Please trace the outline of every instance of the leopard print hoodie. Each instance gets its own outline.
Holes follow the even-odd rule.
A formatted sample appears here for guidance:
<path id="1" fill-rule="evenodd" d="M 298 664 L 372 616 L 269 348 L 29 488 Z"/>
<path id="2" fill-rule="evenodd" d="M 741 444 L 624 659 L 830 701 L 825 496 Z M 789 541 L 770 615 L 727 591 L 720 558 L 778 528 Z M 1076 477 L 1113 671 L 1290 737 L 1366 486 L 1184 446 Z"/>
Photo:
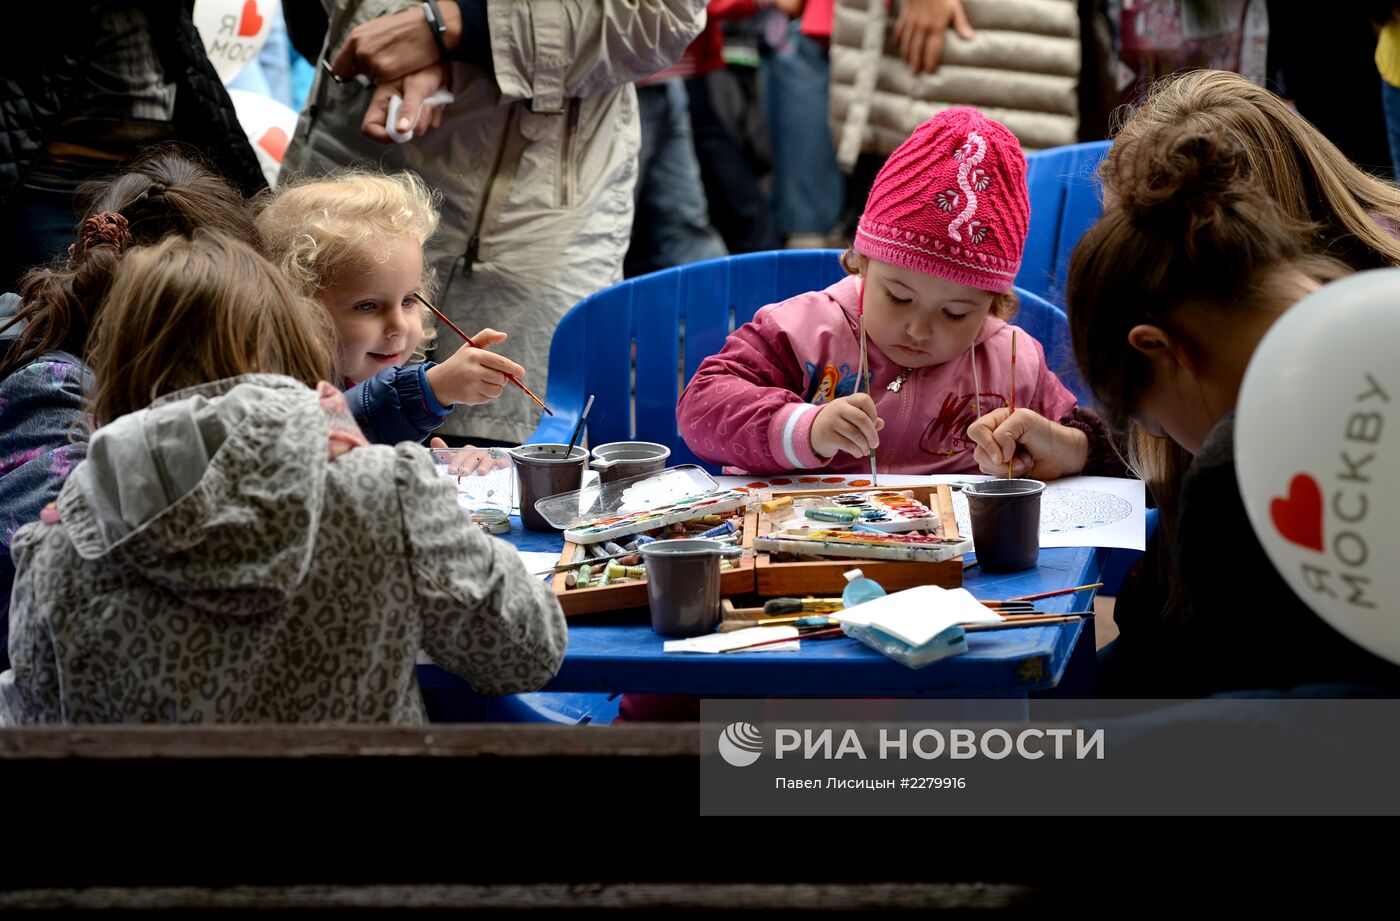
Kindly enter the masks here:
<path id="1" fill-rule="evenodd" d="M 0 676 L 0 720 L 11 723 L 144 722 L 379 722 L 414 724 L 426 720 L 413 663 L 419 649 L 485 694 L 536 690 L 556 674 L 567 640 L 563 615 L 547 586 L 529 575 L 512 547 L 472 527 L 449 482 L 437 473 L 426 450 L 415 444 L 367 446 L 335 390 L 324 384 L 320 395 L 284 376 L 247 375 L 182 391 L 104 427 L 42 520 L 20 529 L 12 545 L 17 572 L 11 611 L 11 669 Z"/>

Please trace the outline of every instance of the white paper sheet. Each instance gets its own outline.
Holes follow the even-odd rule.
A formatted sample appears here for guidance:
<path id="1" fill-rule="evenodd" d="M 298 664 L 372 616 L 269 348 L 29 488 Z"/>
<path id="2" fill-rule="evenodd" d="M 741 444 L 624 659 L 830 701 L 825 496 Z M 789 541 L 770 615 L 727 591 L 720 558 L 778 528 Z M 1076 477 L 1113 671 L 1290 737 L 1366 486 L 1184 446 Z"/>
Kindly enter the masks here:
<path id="1" fill-rule="evenodd" d="M 524 563 L 528 573 L 541 573 L 558 564 L 560 555 L 558 552 L 516 551 Z"/>
<path id="2" fill-rule="evenodd" d="M 872 626 L 917 648 L 929 642 L 941 632 L 956 624 L 997 622 L 1002 619 L 999 614 L 979 602 L 965 589 L 948 590 L 938 586 L 927 585 L 893 593 L 828 616 L 839 622 Z"/>
<path id="3" fill-rule="evenodd" d="M 1118 478 L 1081 476 L 1049 482 L 1042 497 L 1040 543 L 1041 548 L 1074 547 L 1105 547 L 1144 550 L 1146 539 L 1146 508 L 1145 485 L 1141 480 Z M 972 537 L 966 497 L 960 492 L 953 492 L 954 510 L 962 535 Z M 984 476 L 962 476 L 948 479 L 966 481 L 992 479 Z"/>
<path id="4" fill-rule="evenodd" d="M 800 643 L 796 640 L 800 633 L 796 627 L 786 626 L 768 626 L 748 628 L 725 633 L 715 633 L 696 637 L 665 641 L 662 648 L 665 653 L 722 653 L 728 650 L 772 640 L 791 639 L 793 642 L 775 643 L 752 650 L 756 652 L 775 652 L 800 651 Z"/>
<path id="5" fill-rule="evenodd" d="M 1074 547 L 1105 547 L 1144 550 L 1146 540 L 1145 487 L 1142 481 L 1133 479 L 1083 476 L 1049 482 L 1041 500 L 1041 548 Z M 994 478 L 979 474 L 928 476 L 880 475 L 880 487 L 979 482 Z M 959 490 L 953 492 L 953 502 L 960 533 L 964 537 L 972 537 L 966 499 Z M 792 484 L 777 488 L 836 487 L 842 484 L 799 484 L 799 478 L 820 473 L 789 472 L 778 477 L 793 480 Z M 715 478 L 727 487 L 761 481 L 770 483 L 774 477 L 742 477 L 725 476 Z M 843 476 L 843 482 L 869 478 L 868 474 Z"/>

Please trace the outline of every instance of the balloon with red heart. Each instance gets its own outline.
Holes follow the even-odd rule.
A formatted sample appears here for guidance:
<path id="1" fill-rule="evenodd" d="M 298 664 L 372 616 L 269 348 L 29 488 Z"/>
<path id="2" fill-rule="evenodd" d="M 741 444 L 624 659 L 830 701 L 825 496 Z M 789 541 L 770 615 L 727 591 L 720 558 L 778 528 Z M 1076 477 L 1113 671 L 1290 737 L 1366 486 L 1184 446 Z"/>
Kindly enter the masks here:
<path id="1" fill-rule="evenodd" d="M 255 59 L 267 41 L 272 24 L 280 9 L 280 0 L 196 0 L 193 11 L 193 21 L 200 35 L 207 56 L 221 79 L 226 85 L 235 79 L 244 68 Z"/>
<path id="2" fill-rule="evenodd" d="M 1324 550 L 1323 508 L 1322 495 L 1316 480 L 1307 474 L 1299 473 L 1292 478 L 1287 497 L 1275 498 L 1270 505 L 1270 513 L 1273 524 L 1282 537 L 1300 546 L 1320 552 Z"/>
<path id="3" fill-rule="evenodd" d="M 1400 362 L 1395 355 L 1400 336 L 1400 268 L 1359 273 L 1324 286 L 1287 310 L 1271 327 L 1254 352 L 1244 376 L 1236 408 L 1235 445 L 1237 476 L 1248 517 L 1268 557 L 1296 594 L 1336 630 L 1376 654 L 1400 664 L 1400 464 Z"/>
<path id="4" fill-rule="evenodd" d="M 275 100 L 240 89 L 228 89 L 229 95 L 234 104 L 235 111 L 270 186 L 275 184 L 288 143 L 295 131 L 298 116 L 295 111 Z"/>

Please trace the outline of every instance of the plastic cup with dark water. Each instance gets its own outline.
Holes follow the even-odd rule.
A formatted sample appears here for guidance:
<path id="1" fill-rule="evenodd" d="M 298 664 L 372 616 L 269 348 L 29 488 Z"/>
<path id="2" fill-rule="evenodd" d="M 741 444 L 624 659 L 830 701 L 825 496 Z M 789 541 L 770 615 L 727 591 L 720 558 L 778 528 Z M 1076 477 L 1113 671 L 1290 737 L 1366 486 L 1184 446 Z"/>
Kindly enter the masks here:
<path id="1" fill-rule="evenodd" d="M 647 442 L 634 441 L 630 442 L 614 442 L 598 446 L 592 453 L 591 467 L 599 473 L 600 481 L 605 484 L 626 478 L 659 472 L 664 469 L 671 452 L 665 445 Z"/>
<path id="2" fill-rule="evenodd" d="M 714 632 L 721 620 L 721 557 L 739 553 L 738 549 L 709 539 L 673 539 L 647 544 L 640 551 L 647 569 L 647 580 L 652 629 L 663 636 L 690 637 Z"/>
<path id="3" fill-rule="evenodd" d="M 581 489 L 585 464 L 589 455 L 585 448 L 576 446 L 566 456 L 567 444 L 530 444 L 512 449 L 510 453 L 515 458 L 520 485 L 520 517 L 525 528 L 536 531 L 558 531 L 536 509 L 536 502 L 541 499 Z"/>
<path id="4" fill-rule="evenodd" d="M 991 573 L 1021 571 L 1035 566 L 1038 560 L 1041 498 L 1046 484 L 1036 480 L 1016 478 L 992 480 L 963 486 L 962 492 L 968 501 L 973 541 L 978 562 L 982 571 Z"/>

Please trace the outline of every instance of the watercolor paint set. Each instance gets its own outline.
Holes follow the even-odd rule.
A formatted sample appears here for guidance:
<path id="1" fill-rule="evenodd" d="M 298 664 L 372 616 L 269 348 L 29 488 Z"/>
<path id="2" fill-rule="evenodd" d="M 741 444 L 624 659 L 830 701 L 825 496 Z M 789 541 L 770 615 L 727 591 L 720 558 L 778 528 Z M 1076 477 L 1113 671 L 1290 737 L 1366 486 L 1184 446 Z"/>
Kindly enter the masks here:
<path id="1" fill-rule="evenodd" d="M 912 491 L 875 490 L 824 496 L 816 496 L 794 499 L 790 497 L 776 498 L 764 503 L 764 509 L 775 530 L 815 527 L 834 529 L 849 528 L 862 532 L 901 533 L 936 530 L 940 522 L 939 514 L 913 496 Z"/>
<path id="2" fill-rule="evenodd" d="M 847 482 L 833 488 L 770 489 L 760 493 L 758 521 L 753 540 L 757 594 L 765 597 L 840 594 L 846 586 L 845 573 L 856 559 L 867 576 L 891 591 L 931 584 L 951 588 L 962 586 L 962 553 L 970 548 L 970 541 L 960 536 L 950 489 L 943 485 L 918 485 L 888 489 L 860 489 Z M 907 530 L 882 531 L 862 522 L 897 509 L 899 514 L 874 523 Z M 808 517 L 808 509 L 827 509 L 826 515 Z M 848 521 L 822 520 L 843 517 Z"/>
<path id="3" fill-rule="evenodd" d="M 798 556 L 833 557 L 919 562 L 941 562 L 959 556 L 971 547 L 971 540 L 945 538 L 937 534 L 904 533 L 894 534 L 863 532 L 846 529 L 782 529 L 755 538 L 754 550 Z"/>
<path id="4" fill-rule="evenodd" d="M 562 530 L 566 541 L 577 544 L 596 544 L 742 509 L 751 499 L 747 493 L 719 487 L 708 473 L 695 465 L 686 465 L 607 483 L 596 483 L 579 490 L 539 500 L 535 508 L 551 525 Z"/>
<path id="5" fill-rule="evenodd" d="M 552 578 L 553 591 L 566 616 L 648 607 L 646 564 L 640 549 L 646 544 L 678 538 L 706 538 L 741 547 L 741 555 L 721 561 L 720 594 L 725 597 L 750 593 L 755 588 L 754 555 L 750 545 L 757 518 L 756 512 L 740 508 L 727 512 L 718 512 L 598 543 L 582 544 L 566 542 Z"/>
<path id="6" fill-rule="evenodd" d="M 565 541 L 583 544 L 592 544 L 605 541 L 615 541 L 619 538 L 676 524 L 680 524 L 741 509 L 748 501 L 747 495 L 730 490 L 715 491 L 681 499 L 666 505 L 582 521 L 564 532 Z"/>

